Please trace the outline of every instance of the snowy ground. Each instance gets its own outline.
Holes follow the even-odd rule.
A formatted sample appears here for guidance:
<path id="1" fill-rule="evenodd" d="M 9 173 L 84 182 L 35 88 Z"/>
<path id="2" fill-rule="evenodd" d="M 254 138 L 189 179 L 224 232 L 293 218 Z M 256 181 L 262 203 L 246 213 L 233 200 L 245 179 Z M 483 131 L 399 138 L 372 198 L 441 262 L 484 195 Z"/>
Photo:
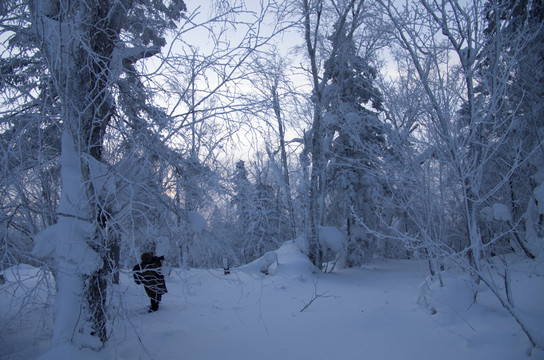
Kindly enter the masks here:
<path id="1" fill-rule="evenodd" d="M 167 280 L 169 292 L 164 298 L 159 311 L 151 314 L 141 312 L 148 304 L 144 291 L 133 283 L 128 273 L 122 274 L 119 292 L 121 314 L 114 321 L 114 335 L 104 350 L 99 353 L 69 348 L 49 349 L 49 339 L 40 333 L 51 324 L 42 311 L 28 312 L 21 320 L 9 322 L 9 328 L 2 329 L 0 341 L 0 359 L 32 359 L 45 354 L 44 359 L 203 359 L 416 359 L 420 360 L 433 359 L 544 359 L 544 352 L 536 350 L 530 355 L 530 344 L 521 329 L 501 307 L 488 290 L 480 291 L 477 305 L 471 305 L 463 276 L 450 272 L 445 274 L 446 288 L 431 287 L 431 293 L 426 292 L 425 280 L 428 275 L 426 263 L 418 261 L 378 261 L 364 268 L 339 270 L 329 274 L 313 275 L 308 261 L 291 246 L 284 246 L 278 252 L 278 266 L 274 264 L 268 277 L 258 271 L 259 263 L 249 265 L 224 276 L 222 270 L 173 270 Z M 525 260 L 517 260 L 512 282 L 516 292 L 515 303 L 536 333 L 540 342 L 544 344 L 544 266 Z M 9 275 L 0 297 L 3 321 L 16 298 L 8 299 L 6 287 L 10 286 Z M 423 292 L 438 312 L 432 316 L 420 302 Z"/>

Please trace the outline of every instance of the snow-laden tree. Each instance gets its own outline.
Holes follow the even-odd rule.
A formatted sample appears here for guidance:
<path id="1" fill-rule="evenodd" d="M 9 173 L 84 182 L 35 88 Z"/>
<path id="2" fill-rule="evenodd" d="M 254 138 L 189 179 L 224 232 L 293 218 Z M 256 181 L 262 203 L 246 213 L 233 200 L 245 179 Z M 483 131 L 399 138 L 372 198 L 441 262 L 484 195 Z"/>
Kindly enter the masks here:
<path id="1" fill-rule="evenodd" d="M 252 196 L 254 192 L 253 187 L 248 178 L 247 170 L 244 161 L 241 160 L 236 163 L 236 170 L 233 178 L 234 192 L 232 201 L 236 208 L 236 213 L 240 230 L 248 228 L 251 214 L 251 210 Z"/>
<path id="2" fill-rule="evenodd" d="M 516 320 L 535 346 L 535 339 L 510 300 L 507 263 L 498 267 L 492 256 L 509 249 L 499 245 L 503 241 L 522 244 L 511 210 L 510 192 L 515 188 L 516 175 L 530 159 L 523 155 L 541 152 L 539 141 L 527 143 L 519 137 L 521 108 L 508 106 L 508 100 L 512 99 L 511 81 L 527 39 L 538 37 L 541 27 L 523 27 L 509 36 L 502 30 L 490 35 L 484 31 L 488 25 L 485 15 L 491 14 L 481 1 L 465 3 L 451 0 L 439 3 L 422 0 L 410 6 L 397 6 L 393 1 L 379 1 L 391 22 L 396 45 L 409 70 L 398 74 L 401 79 L 411 75 L 418 87 L 418 134 L 413 137 L 419 141 L 416 150 L 420 155 L 413 157 L 423 169 L 412 173 L 429 174 L 423 178 L 412 177 L 416 193 L 411 195 L 409 188 L 393 187 L 394 200 L 412 222 L 411 229 L 392 226 L 391 230 L 405 239 L 410 246 L 428 252 L 429 256 L 447 257 L 469 272 L 475 281 L 484 283 Z M 505 283 L 502 287 L 497 285 L 490 274 L 491 269 L 501 269 Z M 497 52 L 497 45 L 507 42 L 506 52 Z M 446 221 L 450 224 L 435 226 L 435 221 Z M 432 207 L 439 216 L 430 216 Z M 493 203 L 498 199 L 509 204 Z M 492 221 L 503 223 L 489 226 Z M 410 201 L 415 197 L 420 197 L 416 202 Z M 523 90 L 533 93 L 529 87 Z M 516 41 L 509 41 L 511 35 Z"/>
<path id="3" fill-rule="evenodd" d="M 338 225 L 345 226 L 347 235 L 347 266 L 358 265 L 372 258 L 376 244 L 373 235 L 365 233 L 354 218 L 354 214 L 375 226 L 381 225 L 376 216 L 380 216 L 382 205 L 377 202 L 380 189 L 382 161 L 386 148 L 386 127 L 379 119 L 377 113 L 367 109 L 366 105 L 377 111 L 382 110 L 382 98 L 380 92 L 373 84 L 378 73 L 360 53 L 363 49 L 358 49 L 355 45 L 357 28 L 360 24 L 363 8 L 357 6 L 349 22 L 344 23 L 343 28 L 339 29 L 340 24 L 335 24 L 331 56 L 324 63 L 324 72 L 328 77 L 323 96 L 326 139 L 330 141 L 327 151 L 330 162 L 327 168 L 327 180 L 325 221 L 331 221 L 334 217 Z"/>
<path id="4" fill-rule="evenodd" d="M 56 221 L 55 211 L 59 196 L 59 167 L 57 161 L 60 151 L 60 130 L 58 126 L 58 110 L 55 105 L 57 96 L 53 89 L 43 57 L 34 47 L 31 34 L 28 30 L 29 16 L 25 2 L 4 2 L 0 8 L 0 91 L 0 164 L 0 188 L 3 237 L 0 255 L 2 268 L 13 265 L 21 261 L 32 262 L 29 256 L 30 236 Z"/>
<path id="5" fill-rule="evenodd" d="M 493 116 L 499 124 L 490 130 L 490 136 L 506 139 L 500 144 L 493 161 L 485 173 L 496 179 L 505 178 L 509 181 L 500 184 L 500 190 L 495 192 L 486 203 L 489 208 L 497 204 L 504 204 L 508 209 L 510 217 L 507 221 L 487 223 L 490 232 L 499 232 L 507 229 L 508 235 L 502 242 L 503 246 L 512 247 L 530 257 L 534 257 L 536 253 L 535 239 L 526 232 L 535 233 L 535 226 L 526 224 L 527 213 L 539 199 L 532 193 L 539 183 L 536 179 L 543 153 L 541 148 L 543 124 L 542 114 L 544 93 L 541 86 L 544 81 L 542 74 L 544 67 L 544 29 L 542 23 L 544 19 L 544 4 L 521 1 L 490 1 L 485 4 L 486 27 L 484 31 L 485 43 L 481 53 L 482 64 L 478 72 L 478 80 L 483 85 L 477 88 L 478 100 L 492 103 Z M 502 96 L 498 96 L 493 92 L 502 88 Z M 488 187 L 497 186 L 496 182 L 488 181 Z M 515 166 L 516 171 L 509 174 Z"/>
<path id="6" fill-rule="evenodd" d="M 297 111 L 306 96 L 296 89 L 295 81 L 291 78 L 298 75 L 294 69 L 289 56 L 281 56 L 279 48 L 273 47 L 269 53 L 261 53 L 255 62 L 257 71 L 252 75 L 253 83 L 257 84 L 246 100 L 252 104 L 245 112 L 249 122 L 253 122 L 256 132 L 264 138 L 269 164 L 280 188 L 282 203 L 288 214 L 288 221 L 291 232 L 290 238 L 295 239 L 298 227 L 300 223 L 296 221 L 298 213 L 295 209 L 291 176 L 294 148 L 300 144 L 297 138 L 293 142 L 289 137 L 292 130 L 300 120 Z M 256 147 L 263 146 L 260 142 Z"/>
<path id="7" fill-rule="evenodd" d="M 58 104 L 58 117 L 62 124 L 61 165 L 61 194 L 57 212 L 58 222 L 36 235 L 35 255 L 53 256 L 57 287 L 55 326 L 53 336 L 53 344 L 69 342 L 97 348 L 108 338 L 106 307 L 108 284 L 111 280 L 111 253 L 115 245 L 109 224 L 116 209 L 115 184 L 104 161 L 105 135 L 117 111 L 113 89 L 123 93 L 125 84 L 130 83 L 129 91 L 135 89 L 137 74 L 134 65 L 137 61 L 157 54 L 165 43 L 165 31 L 173 28 L 186 9 L 183 1 L 156 2 L 136 1 L 51 1 L 31 1 L 27 6 L 31 26 L 27 29 L 32 43 L 43 57 Z"/>
<path id="8" fill-rule="evenodd" d="M 230 214 L 228 210 L 217 208 L 224 206 L 229 209 L 227 187 L 223 185 L 231 180 L 227 164 L 237 151 L 248 151 L 239 147 L 248 145 L 245 136 L 253 131 L 253 121 L 246 115 L 255 110 L 255 103 L 249 96 L 258 82 L 252 81 L 257 71 L 256 59 L 270 52 L 276 36 L 290 25 L 273 13 L 289 1 L 240 3 L 218 0 L 208 9 L 198 7 L 187 15 L 188 21 L 171 41 L 171 50 L 156 76 L 144 80 L 156 87 L 159 99 L 166 104 L 166 110 L 172 122 L 160 129 L 162 142 L 171 150 L 170 156 L 164 156 L 161 161 L 168 165 L 167 178 L 168 193 L 174 197 L 177 204 L 174 210 L 177 220 L 169 240 L 179 244 L 184 264 L 188 266 L 203 266 L 200 264 L 222 264 L 213 261 L 222 255 L 218 244 L 225 245 L 223 240 L 217 242 L 213 239 L 225 239 L 225 233 L 206 233 L 222 226 L 210 226 L 204 235 L 195 236 L 186 225 L 187 214 L 195 211 L 206 217 L 218 215 L 217 220 L 223 224 Z M 223 253 L 228 253 L 236 247 L 228 244 Z M 196 36 L 190 34 L 194 29 Z"/>
<path id="9" fill-rule="evenodd" d="M 302 11 L 304 15 L 303 27 L 312 91 L 313 117 L 311 127 L 305 138 L 305 153 L 310 158 L 308 220 L 307 236 L 309 243 L 310 259 L 320 267 L 322 252 L 319 236 L 319 227 L 324 224 L 327 205 L 326 200 L 328 195 L 338 203 L 332 205 L 340 209 L 346 216 L 354 251 L 360 252 L 364 235 L 352 227 L 354 220 L 349 221 L 351 205 L 357 207 L 356 212 L 363 212 L 363 207 L 367 206 L 366 215 L 372 218 L 378 211 L 372 208 L 370 184 L 378 166 L 379 153 L 385 149 L 385 128 L 376 115 L 366 107 L 381 110 L 381 96 L 373 83 L 377 73 L 371 62 L 376 50 L 384 45 L 379 30 L 379 17 L 372 5 L 362 0 L 347 1 L 302 1 Z M 342 195 L 342 199 L 335 197 L 335 192 Z M 328 179 L 334 179 L 335 185 Z"/>
<path id="10" fill-rule="evenodd" d="M 270 184 L 266 176 L 259 174 L 255 177 L 255 184 L 250 182 L 244 161 L 240 160 L 236 165 L 236 170 L 232 181 L 234 186 L 232 200 L 236 213 L 237 245 L 240 257 L 244 263 L 248 263 L 267 252 L 278 248 L 282 242 L 289 239 L 289 228 L 288 223 L 279 193 L 279 187 L 275 184 Z"/>

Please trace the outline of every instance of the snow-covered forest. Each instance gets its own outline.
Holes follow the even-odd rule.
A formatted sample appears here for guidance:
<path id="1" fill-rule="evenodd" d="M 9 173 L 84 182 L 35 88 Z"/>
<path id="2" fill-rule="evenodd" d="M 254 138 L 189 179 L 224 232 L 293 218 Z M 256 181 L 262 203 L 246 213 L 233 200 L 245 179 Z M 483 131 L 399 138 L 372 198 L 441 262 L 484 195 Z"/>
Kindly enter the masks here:
<path id="1" fill-rule="evenodd" d="M 159 359 L 388 358 L 544 359 L 544 2 L 528 0 L 210 0 L 3 0 L 0 11 L 0 358 L 18 358 Z M 149 299 L 133 281 L 131 270 L 145 251 L 164 257 L 163 270 L 169 289 L 157 314 L 141 313 Z"/>

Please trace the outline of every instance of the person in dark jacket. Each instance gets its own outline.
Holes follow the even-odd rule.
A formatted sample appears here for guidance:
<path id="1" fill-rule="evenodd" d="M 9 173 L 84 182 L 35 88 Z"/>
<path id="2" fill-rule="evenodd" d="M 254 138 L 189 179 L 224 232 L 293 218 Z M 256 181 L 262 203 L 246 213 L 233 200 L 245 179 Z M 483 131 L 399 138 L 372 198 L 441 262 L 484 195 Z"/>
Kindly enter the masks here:
<path id="1" fill-rule="evenodd" d="M 146 252 L 141 255 L 141 263 L 136 265 L 133 269 L 133 276 L 136 284 L 143 285 L 146 292 L 151 301 L 151 305 L 149 309 L 149 312 L 157 311 L 163 294 L 167 293 L 164 277 L 161 270 L 162 265 L 161 261 L 164 260 L 164 256 L 157 257 L 151 252 Z"/>

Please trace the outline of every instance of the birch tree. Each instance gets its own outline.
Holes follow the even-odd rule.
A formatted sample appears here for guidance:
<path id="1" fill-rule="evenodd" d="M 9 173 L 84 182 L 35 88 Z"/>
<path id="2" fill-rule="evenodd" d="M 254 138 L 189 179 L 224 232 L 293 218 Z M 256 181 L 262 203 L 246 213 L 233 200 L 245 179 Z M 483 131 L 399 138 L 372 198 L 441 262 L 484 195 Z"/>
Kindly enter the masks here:
<path id="1" fill-rule="evenodd" d="M 296 238 L 297 224 L 291 186 L 289 159 L 290 152 L 289 145 L 290 141 L 286 137 L 286 132 L 290 124 L 296 120 L 296 109 L 300 103 L 301 94 L 297 92 L 293 83 L 288 77 L 297 75 L 292 71 L 290 62 L 288 58 L 277 55 L 279 49 L 272 49 L 272 54 L 264 54 L 263 58 L 258 61 L 260 71 L 256 74 L 256 80 L 261 86 L 256 88 L 255 106 L 251 107 L 249 116 L 255 117 L 265 123 L 265 128 L 260 131 L 267 137 L 266 149 L 271 165 L 276 171 L 276 177 L 281 189 L 284 206 L 288 214 L 288 220 L 292 239 Z M 275 158 L 279 152 L 279 165 Z M 279 145 L 275 144 L 279 141 Z"/>

